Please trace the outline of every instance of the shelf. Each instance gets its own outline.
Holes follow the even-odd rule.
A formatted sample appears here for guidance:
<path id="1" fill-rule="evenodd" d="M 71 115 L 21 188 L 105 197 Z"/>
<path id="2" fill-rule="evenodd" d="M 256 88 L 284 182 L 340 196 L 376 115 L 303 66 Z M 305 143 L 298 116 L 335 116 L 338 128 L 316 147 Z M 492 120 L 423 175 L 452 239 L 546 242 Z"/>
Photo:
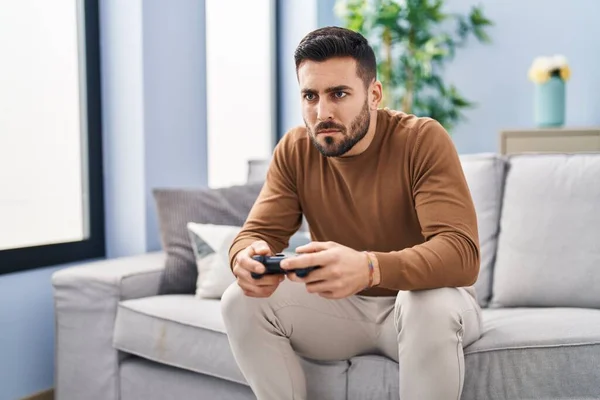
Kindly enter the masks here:
<path id="1" fill-rule="evenodd" d="M 548 128 L 532 129 L 504 130 L 500 132 L 500 154 L 513 154 L 533 152 L 556 153 L 567 153 L 596 152 L 600 152 L 600 127 L 596 128 Z"/>

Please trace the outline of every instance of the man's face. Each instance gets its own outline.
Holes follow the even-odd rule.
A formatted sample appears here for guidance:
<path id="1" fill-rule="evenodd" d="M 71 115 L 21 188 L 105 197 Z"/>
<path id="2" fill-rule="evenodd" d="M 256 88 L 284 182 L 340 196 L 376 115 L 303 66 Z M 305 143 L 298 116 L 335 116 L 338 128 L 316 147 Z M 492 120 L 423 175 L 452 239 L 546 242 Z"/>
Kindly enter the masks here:
<path id="1" fill-rule="evenodd" d="M 324 156 L 333 157 L 339 157 L 347 152 L 367 134 L 370 123 L 369 99 L 363 81 L 357 74 L 357 62 L 351 58 L 334 58 L 323 62 L 305 61 L 301 64 L 298 70 L 298 76 L 302 99 L 302 108 L 303 118 L 310 136 L 314 145 Z"/>

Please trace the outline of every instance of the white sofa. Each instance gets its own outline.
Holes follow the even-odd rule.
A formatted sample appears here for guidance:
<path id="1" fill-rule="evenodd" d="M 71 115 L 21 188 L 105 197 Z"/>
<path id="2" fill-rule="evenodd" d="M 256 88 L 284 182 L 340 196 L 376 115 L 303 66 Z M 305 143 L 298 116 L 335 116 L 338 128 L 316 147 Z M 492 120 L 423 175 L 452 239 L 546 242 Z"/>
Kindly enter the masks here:
<path id="1" fill-rule="evenodd" d="M 465 349 L 466 376 L 462 399 L 599 399 L 600 392 L 600 154 L 554 155 L 522 155 L 505 158 L 496 155 L 480 154 L 461 157 L 477 209 L 482 255 L 481 272 L 476 286 L 483 309 L 484 331 L 481 339 Z M 157 295 L 160 276 L 164 267 L 164 252 L 86 263 L 61 270 L 53 276 L 56 310 L 56 400 L 254 399 L 232 356 L 220 312 L 220 300 L 201 300 L 191 295 Z M 398 399 L 398 365 L 389 359 L 374 355 L 365 355 L 351 359 L 326 363 L 303 360 L 307 375 L 310 399 Z"/>

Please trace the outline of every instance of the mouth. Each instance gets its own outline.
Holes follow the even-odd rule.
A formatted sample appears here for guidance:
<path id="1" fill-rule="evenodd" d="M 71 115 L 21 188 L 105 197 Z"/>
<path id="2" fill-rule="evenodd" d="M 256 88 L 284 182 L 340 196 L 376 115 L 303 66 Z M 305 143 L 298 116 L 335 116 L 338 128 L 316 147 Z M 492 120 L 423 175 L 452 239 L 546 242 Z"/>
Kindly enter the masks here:
<path id="1" fill-rule="evenodd" d="M 324 129 L 326 130 L 321 130 L 316 133 L 320 134 L 332 134 L 339 133 L 340 131 L 336 129 Z"/>

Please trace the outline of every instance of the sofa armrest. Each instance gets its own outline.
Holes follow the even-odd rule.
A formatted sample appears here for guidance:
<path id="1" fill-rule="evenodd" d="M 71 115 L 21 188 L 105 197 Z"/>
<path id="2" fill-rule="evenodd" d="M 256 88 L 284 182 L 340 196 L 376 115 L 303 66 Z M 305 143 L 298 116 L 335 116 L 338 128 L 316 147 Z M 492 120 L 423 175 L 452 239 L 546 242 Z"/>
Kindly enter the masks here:
<path id="1" fill-rule="evenodd" d="M 54 273 L 52 277 L 54 292 L 56 342 L 55 369 L 55 399 L 60 400 L 73 400 L 77 399 L 96 400 L 116 400 L 120 399 L 119 388 L 119 352 L 113 348 L 113 333 L 118 303 L 122 300 L 146 297 L 158 294 L 158 290 L 161 273 L 164 268 L 165 253 L 156 252 L 145 254 L 83 263 L 65 268 Z"/>

